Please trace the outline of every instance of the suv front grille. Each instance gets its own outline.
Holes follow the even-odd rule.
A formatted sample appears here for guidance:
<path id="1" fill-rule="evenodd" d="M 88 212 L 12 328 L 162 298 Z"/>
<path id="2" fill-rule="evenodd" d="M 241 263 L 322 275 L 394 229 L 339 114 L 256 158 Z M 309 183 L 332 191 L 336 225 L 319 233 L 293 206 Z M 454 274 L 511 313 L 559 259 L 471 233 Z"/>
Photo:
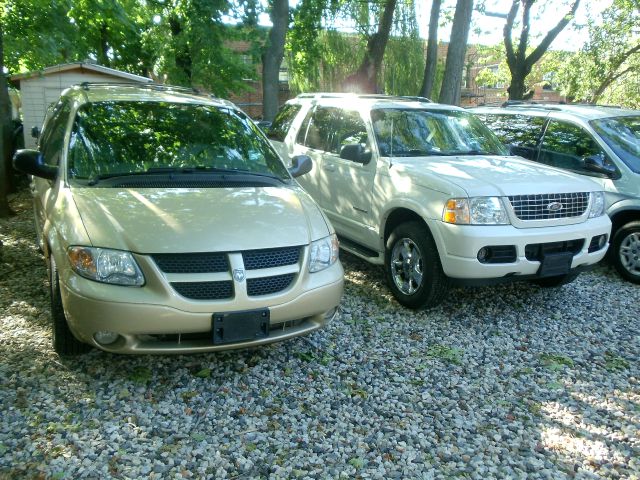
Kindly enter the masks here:
<path id="1" fill-rule="evenodd" d="M 154 254 L 150 256 L 161 271 L 167 274 L 183 274 L 186 281 L 171 281 L 171 286 L 177 293 L 186 298 L 196 300 L 220 300 L 229 299 L 234 296 L 234 280 L 204 281 L 189 282 L 188 274 L 219 273 L 228 273 L 231 279 L 231 270 L 228 255 L 235 252 L 206 252 L 204 253 L 165 254 Z M 299 262 L 302 250 L 301 246 L 253 250 L 241 252 L 245 270 L 250 270 L 259 274 L 259 270 L 295 265 Z M 278 275 L 265 271 L 264 276 L 247 279 L 247 293 L 249 297 L 273 294 L 286 290 L 296 278 L 298 272 Z"/>
<path id="2" fill-rule="evenodd" d="M 576 193 L 542 194 L 543 195 L 517 195 L 508 197 L 517 218 L 524 221 L 558 219 L 562 218 L 581 217 L 588 209 L 590 193 L 586 192 L 578 192 Z"/>

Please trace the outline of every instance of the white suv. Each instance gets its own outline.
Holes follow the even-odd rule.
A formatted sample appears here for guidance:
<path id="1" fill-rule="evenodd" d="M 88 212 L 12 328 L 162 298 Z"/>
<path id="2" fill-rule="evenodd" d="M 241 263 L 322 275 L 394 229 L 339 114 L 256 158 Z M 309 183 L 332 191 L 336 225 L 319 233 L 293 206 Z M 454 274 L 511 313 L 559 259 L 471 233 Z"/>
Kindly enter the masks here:
<path id="1" fill-rule="evenodd" d="M 534 280 L 544 286 L 560 285 L 573 279 L 580 271 L 602 259 L 607 249 L 611 223 L 604 213 L 604 195 L 596 183 L 569 173 L 510 156 L 498 139 L 474 116 L 457 107 L 434 104 L 425 99 L 415 98 L 337 94 L 304 94 L 290 101 L 282 107 L 267 135 L 283 157 L 290 158 L 303 154 L 313 158 L 313 171 L 298 180 L 319 204 L 334 225 L 344 249 L 375 264 L 384 264 L 389 286 L 400 303 L 411 308 L 435 305 L 443 299 L 449 283 L 480 284 L 526 279 Z"/>

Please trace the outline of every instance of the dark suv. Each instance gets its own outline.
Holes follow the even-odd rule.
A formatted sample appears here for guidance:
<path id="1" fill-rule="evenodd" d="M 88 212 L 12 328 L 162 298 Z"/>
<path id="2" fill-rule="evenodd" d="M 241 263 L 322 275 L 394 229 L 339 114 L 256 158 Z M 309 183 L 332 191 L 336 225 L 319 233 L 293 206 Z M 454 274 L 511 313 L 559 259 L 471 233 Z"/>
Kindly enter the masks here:
<path id="1" fill-rule="evenodd" d="M 482 107 L 470 109 L 486 123 L 510 149 L 511 153 L 532 160 L 593 178 L 602 186 L 606 196 L 606 210 L 612 221 L 611 247 L 609 251 L 610 258 L 616 268 L 625 279 L 640 284 L 640 112 L 608 106 L 547 104 L 508 104 L 501 107 Z"/>

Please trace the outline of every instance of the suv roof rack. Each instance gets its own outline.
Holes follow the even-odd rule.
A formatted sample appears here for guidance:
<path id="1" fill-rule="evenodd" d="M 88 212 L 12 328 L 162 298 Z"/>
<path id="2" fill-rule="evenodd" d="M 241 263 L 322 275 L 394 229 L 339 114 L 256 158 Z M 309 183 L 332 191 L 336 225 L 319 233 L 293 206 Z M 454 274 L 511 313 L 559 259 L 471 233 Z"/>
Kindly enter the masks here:
<path id="1" fill-rule="evenodd" d="M 405 96 L 397 95 L 375 94 L 340 93 L 321 92 L 319 93 L 304 93 L 297 96 L 299 98 L 343 98 L 352 97 L 370 99 L 381 99 L 403 101 L 413 101 L 429 103 L 433 103 L 433 101 L 426 97 L 418 96 Z"/>
<path id="2" fill-rule="evenodd" d="M 557 105 L 549 104 L 553 102 L 538 103 L 534 101 L 509 100 L 502 103 L 500 107 L 507 108 L 534 108 L 548 110 L 560 110 L 559 105 L 567 105 L 563 102 L 556 102 Z"/>

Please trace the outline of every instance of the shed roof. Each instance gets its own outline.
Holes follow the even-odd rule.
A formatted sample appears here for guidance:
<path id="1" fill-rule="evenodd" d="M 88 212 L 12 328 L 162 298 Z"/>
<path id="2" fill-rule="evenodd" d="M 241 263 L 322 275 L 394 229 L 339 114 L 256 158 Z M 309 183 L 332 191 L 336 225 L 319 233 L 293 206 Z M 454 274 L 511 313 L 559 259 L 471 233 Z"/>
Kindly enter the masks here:
<path id="1" fill-rule="evenodd" d="M 9 79 L 11 83 L 19 87 L 20 81 L 35 77 L 40 77 L 54 74 L 64 72 L 77 70 L 81 71 L 96 72 L 133 81 L 142 82 L 153 82 L 150 78 L 145 77 L 125 72 L 100 65 L 82 62 L 69 63 L 56 65 L 39 70 L 12 75 Z"/>

